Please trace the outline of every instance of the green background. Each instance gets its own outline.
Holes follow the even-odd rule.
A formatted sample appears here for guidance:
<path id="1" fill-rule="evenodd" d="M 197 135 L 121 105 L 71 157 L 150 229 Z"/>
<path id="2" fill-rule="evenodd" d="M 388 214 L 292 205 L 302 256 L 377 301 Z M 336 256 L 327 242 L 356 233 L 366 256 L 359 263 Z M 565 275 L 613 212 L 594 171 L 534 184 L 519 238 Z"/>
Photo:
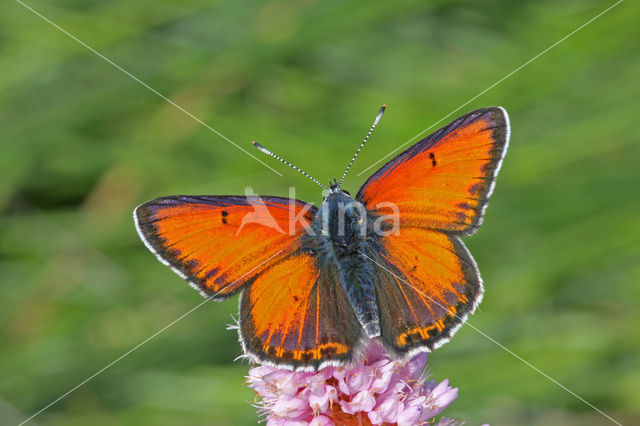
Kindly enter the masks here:
<path id="1" fill-rule="evenodd" d="M 321 202 L 318 186 L 251 148 L 254 138 L 323 181 L 341 174 L 382 102 L 390 108 L 347 179 L 345 188 L 353 193 L 373 170 L 357 174 L 614 3 L 601 1 L 298 1 L 126 0 L 33 2 L 29 5 L 283 174 L 277 175 L 14 1 L 5 3 L 0 20 L 0 420 L 2 424 L 17 424 L 201 302 L 201 297 L 153 257 L 138 239 L 130 213 L 136 205 L 155 197 L 174 194 L 242 194 L 248 185 L 258 194 L 286 196 L 291 185 L 300 199 Z M 622 423 L 640 425 L 640 134 L 638 130 L 640 87 L 640 5 L 627 0 L 431 129 L 480 106 L 502 105 L 510 112 L 512 140 L 482 229 L 466 241 L 483 273 L 487 295 L 470 323 Z M 241 385 L 249 366 L 232 360 L 241 352 L 234 332 L 224 329 L 237 307 L 237 300 L 207 303 L 36 417 L 31 424 L 74 425 L 97 424 L 254 424 L 253 393 Z M 466 325 L 451 341 L 429 358 L 435 379 L 449 378 L 460 390 L 459 399 L 443 413 L 475 425 L 487 422 L 496 425 L 604 425 L 613 423 Z"/>

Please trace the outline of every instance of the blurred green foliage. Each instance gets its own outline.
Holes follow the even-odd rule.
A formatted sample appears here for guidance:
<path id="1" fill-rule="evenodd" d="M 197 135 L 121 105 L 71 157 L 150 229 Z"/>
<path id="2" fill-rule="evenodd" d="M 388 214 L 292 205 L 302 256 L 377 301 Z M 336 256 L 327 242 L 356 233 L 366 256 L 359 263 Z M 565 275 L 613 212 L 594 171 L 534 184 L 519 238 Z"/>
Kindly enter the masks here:
<path id="1" fill-rule="evenodd" d="M 299 199 L 320 202 L 318 187 L 267 157 L 259 157 L 285 175 L 277 175 L 14 1 L 7 3 L 0 17 L 0 326 L 0 424 L 14 424 L 26 418 L 201 302 L 201 298 L 146 250 L 136 235 L 130 213 L 137 204 L 158 196 L 177 194 L 242 194 L 248 185 L 260 194 L 285 195 L 295 185 Z M 32 0 L 29 5 L 256 156 L 249 143 L 254 138 L 324 181 L 341 173 L 382 102 L 390 107 L 345 185 L 353 193 L 375 168 L 359 176 L 361 171 L 612 4 L 600 1 L 349 1 L 126 1 Z M 483 228 L 466 242 L 480 265 L 488 293 L 471 323 L 624 424 L 640 424 L 640 226 L 639 107 L 640 91 L 640 4 L 626 1 L 439 124 L 480 106 L 503 105 L 512 119 L 512 141 Z M 73 425 L 98 424 L 255 424 L 252 393 L 241 385 L 248 365 L 232 360 L 241 352 L 234 333 L 224 329 L 237 305 L 234 301 L 205 304 L 36 417 L 31 424 Z M 469 420 L 467 424 L 600 425 L 610 421 L 466 325 L 452 341 L 429 357 L 434 376 L 460 387 L 460 398 L 444 413 Z"/>

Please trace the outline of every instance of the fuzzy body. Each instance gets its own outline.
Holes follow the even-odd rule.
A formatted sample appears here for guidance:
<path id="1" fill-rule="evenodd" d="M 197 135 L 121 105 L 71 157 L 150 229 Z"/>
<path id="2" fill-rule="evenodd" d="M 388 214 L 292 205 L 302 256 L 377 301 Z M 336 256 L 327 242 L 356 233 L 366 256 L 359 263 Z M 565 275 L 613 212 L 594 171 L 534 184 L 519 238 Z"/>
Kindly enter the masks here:
<path id="1" fill-rule="evenodd" d="M 367 240 L 374 237 L 366 224 L 371 223 L 372 216 L 362 204 L 352 199 L 346 192 L 339 190 L 329 194 L 324 200 L 312 223 L 312 235 L 308 235 L 303 238 L 303 248 L 310 251 L 315 255 L 317 266 L 321 271 L 323 267 L 334 265 L 337 269 L 340 283 L 360 323 L 368 336 L 372 338 L 380 336 L 380 321 L 372 268 L 364 255 L 368 246 Z"/>

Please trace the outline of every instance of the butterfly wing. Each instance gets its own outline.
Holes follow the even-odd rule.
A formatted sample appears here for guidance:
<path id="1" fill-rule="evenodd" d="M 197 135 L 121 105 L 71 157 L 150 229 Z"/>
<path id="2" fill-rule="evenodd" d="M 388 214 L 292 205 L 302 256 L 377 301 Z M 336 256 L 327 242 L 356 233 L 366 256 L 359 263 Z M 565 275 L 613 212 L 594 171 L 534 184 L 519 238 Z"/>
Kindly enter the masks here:
<path id="1" fill-rule="evenodd" d="M 349 363 L 362 333 L 362 329 L 340 283 L 336 263 L 329 260 L 318 266 L 318 258 L 305 250 L 300 250 L 265 270 L 247 285 L 242 293 L 239 312 L 241 341 L 245 352 L 256 361 L 271 363 L 281 367 L 309 369 L 318 369 L 324 366 Z"/>
<path id="2" fill-rule="evenodd" d="M 471 234 L 479 227 L 501 163 L 507 148 L 509 136 L 508 116 L 502 108 L 494 107 L 474 111 L 461 117 L 417 143 L 393 159 L 372 176 L 361 188 L 356 198 L 376 215 L 388 215 L 394 213 L 391 206 L 396 205 L 400 228 L 397 233 L 372 239 L 369 244 L 368 254 L 373 268 L 380 314 L 381 338 L 387 349 L 399 356 L 423 350 L 431 350 L 446 342 L 473 311 L 481 299 L 483 292 L 482 282 L 474 260 L 458 236 Z"/>
<path id="3" fill-rule="evenodd" d="M 357 194 L 356 199 L 380 215 L 388 215 L 392 212 L 386 203 L 394 203 L 399 210 L 401 227 L 420 227 L 458 233 L 471 234 L 480 226 L 485 208 L 493 188 L 495 179 L 508 145 L 509 133 L 508 117 L 505 110 L 498 106 L 474 111 L 461 117 L 417 143 L 394 158 L 368 179 Z"/>
<path id="4" fill-rule="evenodd" d="M 367 255 L 373 267 L 380 315 L 381 338 L 386 348 L 399 357 L 415 351 L 434 349 L 447 341 L 479 303 L 483 293 L 482 282 L 473 259 L 464 245 L 457 236 L 451 236 L 438 231 L 412 228 L 373 242 Z"/>
<path id="5" fill-rule="evenodd" d="M 263 269 L 292 253 L 299 247 L 299 237 L 310 224 L 317 209 L 311 205 L 301 201 L 278 197 L 200 196 L 172 196 L 156 199 L 141 205 L 134 212 L 134 219 L 140 236 L 150 250 L 164 263 L 185 279 L 204 296 L 217 300 L 227 298 Z"/>

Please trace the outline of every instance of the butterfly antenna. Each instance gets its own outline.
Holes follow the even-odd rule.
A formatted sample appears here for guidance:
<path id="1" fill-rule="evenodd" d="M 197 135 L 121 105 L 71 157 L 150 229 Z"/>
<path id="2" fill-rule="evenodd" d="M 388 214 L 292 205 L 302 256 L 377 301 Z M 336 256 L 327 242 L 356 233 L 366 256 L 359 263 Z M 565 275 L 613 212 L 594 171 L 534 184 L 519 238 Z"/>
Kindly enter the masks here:
<path id="1" fill-rule="evenodd" d="M 386 108 L 386 103 L 380 109 L 369 131 L 364 139 L 358 148 L 343 174 L 340 182 L 337 187 L 338 189 L 341 187 L 344 180 L 350 168 L 354 162 L 356 158 L 371 135 L 374 129 L 377 125 L 382 117 L 383 113 L 384 113 Z"/>
<path id="2" fill-rule="evenodd" d="M 254 141 L 252 143 L 257 149 L 266 154 L 275 158 L 281 162 L 287 165 L 296 170 L 320 186 L 327 192 L 330 190 L 328 188 L 307 173 L 296 166 L 270 151 L 258 143 Z"/>

